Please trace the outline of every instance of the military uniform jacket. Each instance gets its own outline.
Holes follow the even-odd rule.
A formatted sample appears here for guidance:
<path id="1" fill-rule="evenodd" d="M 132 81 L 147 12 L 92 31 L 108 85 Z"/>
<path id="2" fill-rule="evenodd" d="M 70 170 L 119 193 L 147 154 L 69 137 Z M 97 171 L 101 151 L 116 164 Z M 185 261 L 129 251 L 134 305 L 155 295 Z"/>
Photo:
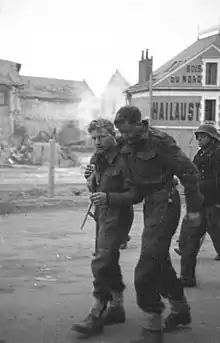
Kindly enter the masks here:
<path id="1" fill-rule="evenodd" d="M 124 225 L 128 211 L 132 210 L 132 205 L 142 201 L 142 196 L 140 192 L 133 182 L 131 176 L 130 171 L 123 156 L 120 155 L 120 151 L 121 147 L 118 145 L 110 151 L 105 157 L 94 154 L 89 162 L 95 165 L 95 169 L 96 171 L 92 187 L 94 192 L 103 192 L 107 194 L 107 204 L 98 206 L 96 208 L 96 214 L 100 227 L 104 224 L 119 227 L 125 226 Z"/>
<path id="2" fill-rule="evenodd" d="M 186 204 L 188 212 L 198 212 L 201 207 L 203 199 L 199 189 L 199 173 L 196 167 L 177 145 L 174 139 L 165 133 L 153 128 L 149 128 L 148 132 L 142 135 L 142 138 L 139 143 L 134 146 L 125 145 L 120 152 L 126 156 L 135 184 L 143 190 L 143 195 L 147 196 L 159 190 L 172 185 L 174 181 L 173 177 L 176 175 L 179 179 L 185 190 Z"/>
<path id="3" fill-rule="evenodd" d="M 220 143 L 214 141 L 206 148 L 201 148 L 195 156 L 193 161 L 197 167 L 200 173 L 200 188 L 202 193 L 204 197 L 204 205 L 220 204 Z"/>

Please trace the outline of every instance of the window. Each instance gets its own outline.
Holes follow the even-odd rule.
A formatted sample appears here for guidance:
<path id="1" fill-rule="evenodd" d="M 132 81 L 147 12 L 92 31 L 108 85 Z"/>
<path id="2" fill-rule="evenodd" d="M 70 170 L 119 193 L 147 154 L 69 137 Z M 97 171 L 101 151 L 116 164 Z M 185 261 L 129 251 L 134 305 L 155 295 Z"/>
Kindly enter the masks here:
<path id="1" fill-rule="evenodd" d="M 217 85 L 217 63 L 206 63 L 206 85 Z"/>
<path id="2" fill-rule="evenodd" d="M 5 93 L 1 92 L 0 92 L 0 106 L 4 106 L 5 104 Z"/>
<path id="3" fill-rule="evenodd" d="M 216 100 L 205 100 L 205 121 L 215 121 L 216 105 Z"/>

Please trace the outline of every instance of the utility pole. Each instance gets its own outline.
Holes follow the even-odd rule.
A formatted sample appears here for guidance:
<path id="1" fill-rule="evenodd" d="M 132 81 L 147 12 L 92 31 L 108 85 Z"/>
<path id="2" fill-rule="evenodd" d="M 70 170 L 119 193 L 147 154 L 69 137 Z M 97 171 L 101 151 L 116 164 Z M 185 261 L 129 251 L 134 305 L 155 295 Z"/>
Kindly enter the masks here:
<path id="1" fill-rule="evenodd" d="M 48 192 L 50 197 L 53 197 L 55 192 L 55 173 L 56 155 L 56 128 L 55 128 L 49 141 L 49 150 L 50 148 L 49 162 L 48 181 Z"/>
<path id="2" fill-rule="evenodd" d="M 151 124 L 152 114 L 152 109 L 153 87 L 153 57 L 151 57 L 152 61 L 151 74 L 150 72 L 149 83 L 149 125 Z"/>

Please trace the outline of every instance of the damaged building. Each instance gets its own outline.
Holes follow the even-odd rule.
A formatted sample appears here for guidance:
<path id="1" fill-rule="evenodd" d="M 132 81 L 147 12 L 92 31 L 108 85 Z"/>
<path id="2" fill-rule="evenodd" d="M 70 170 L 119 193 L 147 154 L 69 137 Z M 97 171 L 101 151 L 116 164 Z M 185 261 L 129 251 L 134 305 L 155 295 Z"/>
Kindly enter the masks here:
<path id="1" fill-rule="evenodd" d="M 16 128 L 15 126 L 16 120 L 20 115 L 20 106 L 19 91 L 22 86 L 22 80 L 19 75 L 20 67 L 21 69 L 21 64 L 15 62 L 0 60 L 0 138 L 1 144 L 7 144 L 10 140 Z"/>
<path id="2" fill-rule="evenodd" d="M 56 132 L 55 137 L 59 146 L 64 147 L 69 149 L 70 145 L 86 139 L 87 132 L 86 127 L 89 121 L 98 116 L 100 112 L 100 101 L 94 94 L 85 80 L 78 81 L 26 76 L 19 75 L 21 64 L 13 62 L 0 60 L 0 130 L 1 152 L 1 160 L 8 160 L 8 156 L 16 156 L 23 160 L 23 163 L 33 163 L 33 145 L 37 146 L 37 143 L 47 143 L 52 135 Z M 27 156 L 24 159 L 24 152 Z"/>

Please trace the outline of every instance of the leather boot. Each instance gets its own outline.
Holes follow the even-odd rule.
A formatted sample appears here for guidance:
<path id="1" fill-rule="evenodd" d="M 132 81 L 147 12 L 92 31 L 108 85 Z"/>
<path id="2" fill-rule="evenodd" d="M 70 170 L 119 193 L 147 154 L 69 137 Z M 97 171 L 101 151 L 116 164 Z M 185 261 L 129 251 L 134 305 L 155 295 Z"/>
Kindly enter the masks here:
<path id="1" fill-rule="evenodd" d="M 181 256 L 181 252 L 179 248 L 174 248 L 174 251 L 180 256 Z"/>
<path id="2" fill-rule="evenodd" d="M 80 334 L 84 337 L 91 337 L 99 334 L 103 332 L 104 327 L 103 314 L 107 306 L 107 304 L 97 299 L 95 299 L 94 304 L 91 309 L 89 315 L 81 322 L 72 326 L 72 330 Z"/>
<path id="3" fill-rule="evenodd" d="M 123 243 L 122 243 L 120 247 L 120 250 L 124 250 L 127 249 L 128 244 L 127 243 L 127 242 Z"/>
<path id="4" fill-rule="evenodd" d="M 153 313 L 143 313 L 143 315 L 141 319 L 141 323 L 142 329 L 138 338 L 134 340 L 130 341 L 130 343 L 164 343 L 162 327 L 162 318 L 161 314 Z"/>
<path id="5" fill-rule="evenodd" d="M 125 313 L 123 301 L 123 293 L 112 292 L 112 299 L 110 302 L 109 306 L 106 311 L 104 317 L 104 325 L 111 325 L 115 324 L 124 323 L 125 321 Z"/>
<path id="6" fill-rule="evenodd" d="M 216 261 L 220 261 L 220 254 L 217 254 L 215 258 L 213 259 Z"/>
<path id="7" fill-rule="evenodd" d="M 182 325 L 186 325 L 190 324 L 192 320 L 191 317 L 190 308 L 185 297 L 180 301 L 178 300 L 173 300 L 171 299 L 169 300 L 171 308 L 171 312 L 167 317 L 164 322 L 164 324 L 163 328 L 164 332 L 169 332 L 175 330 L 177 326 Z"/>
<path id="8" fill-rule="evenodd" d="M 189 278 L 181 277 L 181 282 L 184 288 L 192 288 L 197 287 L 197 282 L 195 277 L 193 277 Z"/>

